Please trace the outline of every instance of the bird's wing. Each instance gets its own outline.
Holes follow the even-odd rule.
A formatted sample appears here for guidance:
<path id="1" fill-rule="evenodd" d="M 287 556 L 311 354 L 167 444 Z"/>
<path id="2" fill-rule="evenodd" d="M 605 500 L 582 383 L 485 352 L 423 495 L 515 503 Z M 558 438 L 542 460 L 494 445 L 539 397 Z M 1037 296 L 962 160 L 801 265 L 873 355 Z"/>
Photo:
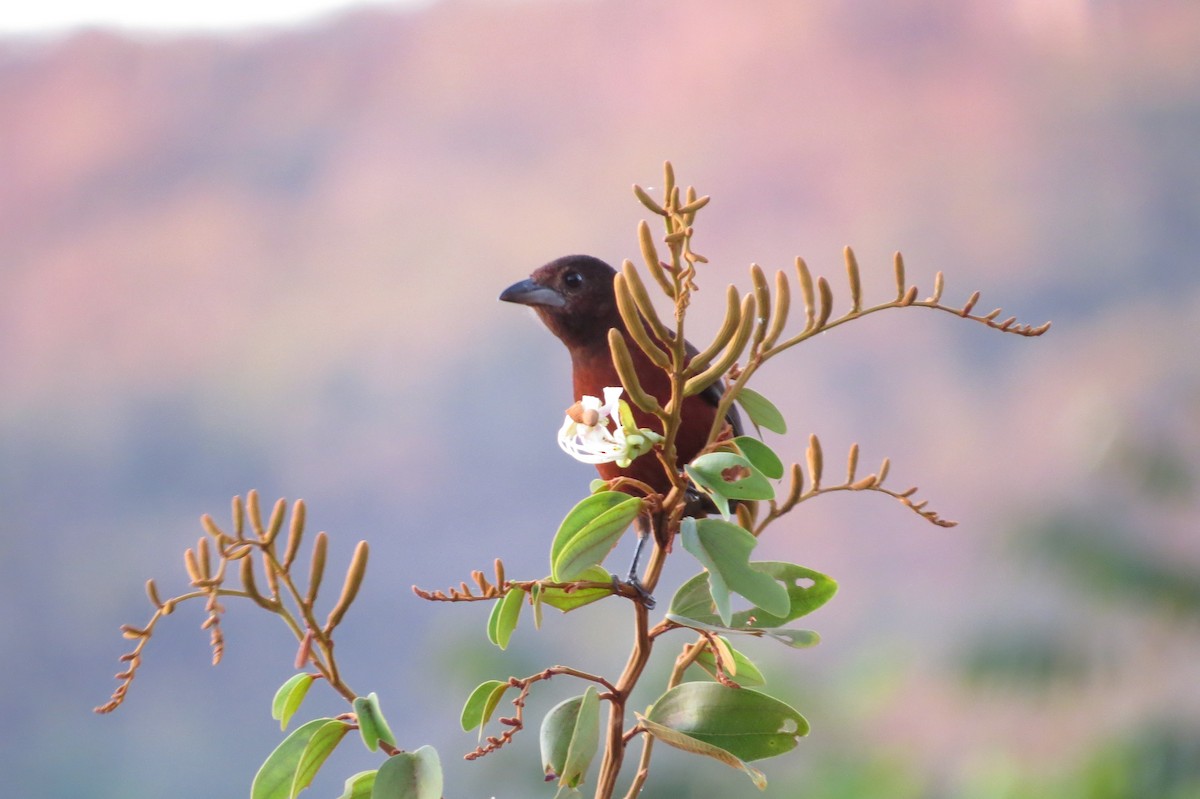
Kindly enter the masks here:
<path id="1" fill-rule="evenodd" d="M 724 379 L 718 379 L 697 395 L 715 407 L 719 406 L 725 392 Z M 740 413 L 735 405 L 731 404 L 726 415 L 726 420 L 732 428 L 735 437 L 744 435 L 744 427 Z M 698 354 L 698 349 L 688 341 L 685 341 L 685 350 L 688 356 L 689 360 Z"/>

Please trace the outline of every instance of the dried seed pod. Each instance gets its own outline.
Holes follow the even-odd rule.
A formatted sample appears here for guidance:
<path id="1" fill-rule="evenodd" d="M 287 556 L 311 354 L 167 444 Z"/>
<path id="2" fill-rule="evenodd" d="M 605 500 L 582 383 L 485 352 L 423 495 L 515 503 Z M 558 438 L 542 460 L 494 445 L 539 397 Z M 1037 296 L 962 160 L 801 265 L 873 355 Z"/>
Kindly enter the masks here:
<path id="1" fill-rule="evenodd" d="M 859 268 L 856 257 L 851 247 L 847 246 L 844 250 L 844 257 L 852 304 L 851 313 L 856 314 L 861 312 L 862 304 L 861 281 Z"/>
<path id="2" fill-rule="evenodd" d="M 661 413 L 662 409 L 657 400 L 645 392 L 637 376 L 633 361 L 623 336 L 615 327 L 609 330 L 608 338 L 611 356 L 618 375 L 631 402 L 643 411 L 656 414 Z"/>
<path id="3" fill-rule="evenodd" d="M 234 528 L 234 536 L 239 540 L 244 537 L 244 508 L 240 495 L 232 497 L 232 516 Z"/>
<path id="4" fill-rule="evenodd" d="M 886 478 L 890 467 L 890 459 L 885 457 L 878 472 L 877 484 L 882 484 Z"/>
<path id="5" fill-rule="evenodd" d="M 1002 313 L 1002 308 L 997 307 L 986 315 L 982 317 L 983 320 L 988 321 L 994 320 L 997 317 Z"/>
<path id="6" fill-rule="evenodd" d="M 328 543 L 328 535 L 324 532 L 318 532 L 314 540 L 310 566 L 309 586 L 304 603 L 310 607 L 314 605 L 323 577 L 325 569 Z"/>
<path id="7" fill-rule="evenodd" d="M 848 457 L 847 474 L 846 484 L 854 483 L 858 463 L 859 447 L 858 443 L 853 443 L 850 448 Z"/>
<path id="8" fill-rule="evenodd" d="M 220 543 L 222 543 L 229 538 L 216 524 L 210 515 L 204 513 L 201 518 L 201 524 L 205 531 L 212 537 Z"/>
<path id="9" fill-rule="evenodd" d="M 818 314 L 815 324 L 815 329 L 819 330 L 824 327 L 829 318 L 832 311 L 832 295 L 830 287 L 827 281 L 824 277 L 818 277 L 818 289 L 820 298 Z"/>
<path id="10" fill-rule="evenodd" d="M 651 297 L 644 284 L 639 273 L 629 260 L 625 259 L 622 264 L 621 274 L 632 297 L 645 322 L 650 325 L 650 330 L 659 341 L 664 343 L 670 341 L 672 337 L 671 333 L 662 322 L 655 309 Z"/>
<path id="11" fill-rule="evenodd" d="M 206 579 L 212 577 L 211 564 L 210 549 L 207 538 L 202 537 L 198 539 L 197 548 L 197 554 L 200 568 L 203 575 Z"/>
<path id="12" fill-rule="evenodd" d="M 806 320 L 805 331 L 813 328 L 815 320 L 815 300 L 812 276 L 803 258 L 797 256 L 795 263 L 806 313 Z"/>
<path id="13" fill-rule="evenodd" d="M 484 576 L 481 570 L 472 570 L 471 576 L 482 595 L 487 596 L 490 592 L 492 587 Z M 463 583 L 463 589 L 464 593 L 469 595 L 469 591 L 465 583 Z"/>
<path id="14" fill-rule="evenodd" d="M 783 505 L 784 508 L 789 508 L 795 505 L 799 500 L 803 493 L 804 483 L 803 471 L 798 463 L 792 463 L 790 467 L 790 483 L 788 495 Z"/>
<path id="15" fill-rule="evenodd" d="M 900 305 L 903 307 L 908 307 L 916 300 L 918 293 L 918 287 L 913 284 L 907 291 L 900 301 Z"/>
<path id="16" fill-rule="evenodd" d="M 259 503 L 259 496 L 257 490 L 251 489 L 247 495 L 247 510 L 251 526 L 259 540 L 264 540 L 265 532 L 263 525 Z"/>
<path id="17" fill-rule="evenodd" d="M 754 347 L 760 346 L 765 338 L 767 331 L 767 326 L 770 320 L 770 293 L 765 274 L 759 264 L 751 264 L 750 273 L 756 301 L 757 317 L 754 325 L 752 342 Z"/>
<path id="18" fill-rule="evenodd" d="M 293 506 L 292 517 L 282 563 L 283 568 L 289 569 L 295 558 L 302 540 L 306 516 L 306 504 L 301 500 L 297 500 Z"/>
<path id="19" fill-rule="evenodd" d="M 894 253 L 893 261 L 894 265 L 895 280 L 897 289 L 897 300 L 901 299 L 904 295 L 906 291 L 906 285 L 905 264 L 901 253 L 898 251 Z"/>
<path id="20" fill-rule="evenodd" d="M 312 629 L 306 629 L 298 648 L 294 661 L 294 669 L 299 670 L 304 669 L 312 656 L 312 645 L 315 637 Z"/>
<path id="21" fill-rule="evenodd" d="M 693 215 L 699 210 L 708 204 L 712 197 L 708 195 L 692 199 L 690 196 L 695 193 L 693 189 L 689 187 L 689 197 L 685 204 L 677 210 L 680 214 L 689 215 Z M 689 225 L 692 219 L 688 219 Z"/>
<path id="22" fill-rule="evenodd" d="M 670 368 L 670 358 L 649 336 L 623 273 L 618 273 L 614 279 L 614 290 L 617 302 L 618 310 L 630 335 L 638 346 L 656 366 L 662 369 Z"/>
<path id="23" fill-rule="evenodd" d="M 638 225 L 638 233 L 641 252 L 648 271 L 666 295 L 672 299 L 676 298 L 676 287 L 670 278 L 666 275 L 659 258 L 649 226 L 643 219 Z"/>
<path id="24" fill-rule="evenodd" d="M 505 573 L 504 566 L 500 558 L 496 558 L 494 562 L 494 571 L 497 588 L 503 589 L 505 584 Z"/>
<path id="25" fill-rule="evenodd" d="M 206 576 L 201 572 L 194 549 L 188 548 L 184 554 L 185 568 L 193 585 L 203 581 Z"/>
<path id="26" fill-rule="evenodd" d="M 872 474 L 857 481 L 850 484 L 849 489 L 857 491 L 875 487 L 877 484 L 877 479 L 876 475 Z"/>
<path id="27" fill-rule="evenodd" d="M 810 436 L 809 446 L 807 450 L 807 462 L 813 491 L 819 490 L 823 467 L 823 455 L 820 443 L 817 436 L 814 434 Z"/>
<path id="28" fill-rule="evenodd" d="M 638 185 L 634 183 L 633 188 L 634 193 L 637 198 L 647 209 L 656 214 L 661 215 L 665 215 L 665 211 Z"/>
<path id="29" fill-rule="evenodd" d="M 689 363 L 684 375 L 691 376 L 705 369 L 719 352 L 731 342 L 741 322 L 740 299 L 737 289 L 732 284 L 727 287 L 726 296 L 727 305 L 725 316 L 720 329 L 709 346 L 692 358 Z"/>
<path id="30" fill-rule="evenodd" d="M 253 545 L 249 542 L 245 542 L 240 544 L 235 544 L 222 551 L 222 557 L 228 560 L 235 561 L 245 558 L 253 549 Z"/>
<path id="31" fill-rule="evenodd" d="M 281 529 L 286 508 L 286 500 L 280 497 L 274 505 L 267 527 L 265 541 L 268 545 L 273 541 Z"/>
<path id="32" fill-rule="evenodd" d="M 939 302 L 943 292 L 944 286 L 944 277 L 943 272 L 939 271 L 935 274 L 933 292 L 930 298 L 930 302 L 936 304 Z"/>
<path id="33" fill-rule="evenodd" d="M 160 598 L 155 581 L 152 578 L 146 581 L 145 589 L 149 599 L 156 609 L 161 610 L 163 607 L 163 603 Z"/>
<path id="34" fill-rule="evenodd" d="M 326 635 L 330 632 L 339 624 L 355 598 L 364 578 L 369 552 L 367 541 L 360 541 L 356 548 L 346 575 L 341 594 L 334 608 L 330 613 L 325 625 Z"/>
<path id="35" fill-rule="evenodd" d="M 673 193 L 677 192 L 677 188 L 675 184 L 675 177 L 673 167 L 670 161 L 664 161 L 664 197 L 671 197 Z"/>
<path id="36" fill-rule="evenodd" d="M 274 604 L 260 593 L 255 582 L 253 567 L 253 559 L 249 558 L 244 558 L 240 564 L 240 580 L 243 588 L 251 599 L 257 604 L 267 610 L 273 611 L 276 609 Z"/>
<path id="37" fill-rule="evenodd" d="M 775 278 L 774 306 L 772 314 L 770 326 L 763 341 L 764 350 L 773 346 L 781 334 L 788 317 L 790 302 L 790 286 L 786 274 L 782 271 L 777 271 Z"/>
<path id="38" fill-rule="evenodd" d="M 270 554 L 264 551 L 262 556 L 263 564 L 263 569 L 270 595 L 273 600 L 279 600 L 279 593 L 278 578 L 273 568 L 271 561 Z"/>
<path id="39" fill-rule="evenodd" d="M 744 349 L 749 339 L 755 320 L 755 300 L 753 294 L 747 294 L 743 299 L 740 312 L 741 318 L 740 324 L 733 339 L 720 357 L 713 361 L 711 365 L 699 374 L 687 380 L 684 387 L 684 396 L 691 396 L 699 393 L 724 375 Z"/>
<path id="40" fill-rule="evenodd" d="M 980 292 L 975 290 L 961 310 L 960 315 L 964 317 L 967 317 L 978 301 L 980 297 Z"/>
<path id="41" fill-rule="evenodd" d="M 743 503 L 736 506 L 735 512 L 739 525 L 744 529 L 752 532 L 754 525 L 754 518 L 746 504 Z"/>

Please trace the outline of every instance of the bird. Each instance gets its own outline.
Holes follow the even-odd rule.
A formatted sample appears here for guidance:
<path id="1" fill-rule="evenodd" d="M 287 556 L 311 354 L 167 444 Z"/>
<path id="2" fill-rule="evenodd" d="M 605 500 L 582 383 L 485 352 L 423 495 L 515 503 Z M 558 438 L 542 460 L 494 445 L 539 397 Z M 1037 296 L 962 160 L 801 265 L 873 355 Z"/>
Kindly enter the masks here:
<path id="1" fill-rule="evenodd" d="M 605 387 L 623 385 L 612 361 L 608 339 L 609 329 L 616 329 L 625 337 L 641 387 L 664 407 L 671 398 L 670 378 L 634 343 L 618 310 L 614 287 L 615 269 L 601 259 L 588 255 L 575 254 L 557 258 L 534 270 L 529 277 L 506 288 L 498 297 L 502 301 L 526 305 L 533 309 L 548 329 L 563 342 L 571 358 L 574 400 L 588 395 L 600 398 Z M 706 446 L 725 387 L 720 379 L 705 390 L 684 400 L 675 443 L 678 469 L 695 458 Z M 602 480 L 624 477 L 639 481 L 658 494 L 667 495 L 673 484 L 660 459 L 645 454 L 623 468 L 612 462 L 595 464 Z M 659 418 L 630 404 L 637 425 L 661 434 L 664 430 Z M 715 510 L 707 498 L 691 491 L 687 515 L 700 515 Z M 724 420 L 734 437 L 744 433 L 740 415 L 732 404 Z M 639 553 L 646 536 L 647 520 L 639 517 Z M 697 350 L 685 341 L 688 358 L 696 356 Z M 628 483 L 617 487 L 630 494 L 637 490 Z M 636 582 L 636 554 L 629 581 Z"/>

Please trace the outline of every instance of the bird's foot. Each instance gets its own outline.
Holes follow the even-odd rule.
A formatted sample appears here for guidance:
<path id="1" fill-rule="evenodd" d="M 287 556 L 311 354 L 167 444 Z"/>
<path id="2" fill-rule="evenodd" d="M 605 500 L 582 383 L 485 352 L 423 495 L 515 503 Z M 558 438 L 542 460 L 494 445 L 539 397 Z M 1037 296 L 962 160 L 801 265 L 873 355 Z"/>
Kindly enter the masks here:
<path id="1" fill-rule="evenodd" d="M 638 599 L 647 610 L 652 610 L 656 605 L 656 600 L 644 587 L 636 575 L 631 575 L 623 580 L 615 574 L 612 574 L 612 580 L 615 593 L 621 593 L 620 589 L 623 585 L 631 588 L 636 592 Z"/>

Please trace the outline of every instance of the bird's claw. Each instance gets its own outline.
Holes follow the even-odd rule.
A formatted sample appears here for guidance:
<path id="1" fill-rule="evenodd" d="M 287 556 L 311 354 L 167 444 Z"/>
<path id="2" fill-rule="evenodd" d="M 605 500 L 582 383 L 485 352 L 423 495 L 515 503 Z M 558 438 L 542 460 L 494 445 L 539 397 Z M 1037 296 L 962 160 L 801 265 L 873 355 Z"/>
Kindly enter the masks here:
<path id="1" fill-rule="evenodd" d="M 656 605 L 656 600 L 645 588 L 636 576 L 632 575 L 623 580 L 614 573 L 612 577 L 614 592 L 619 593 L 622 586 L 627 586 L 631 588 L 636 592 L 638 599 L 647 610 L 652 610 Z"/>

